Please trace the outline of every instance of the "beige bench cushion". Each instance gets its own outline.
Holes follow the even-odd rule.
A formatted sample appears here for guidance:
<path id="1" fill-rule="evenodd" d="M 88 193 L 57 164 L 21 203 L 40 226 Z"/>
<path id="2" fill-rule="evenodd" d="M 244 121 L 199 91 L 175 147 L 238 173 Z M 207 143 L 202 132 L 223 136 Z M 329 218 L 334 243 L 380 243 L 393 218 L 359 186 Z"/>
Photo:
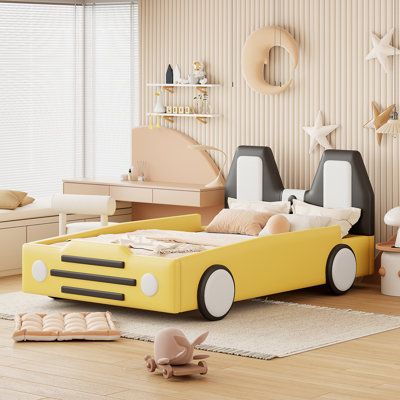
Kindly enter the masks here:
<path id="1" fill-rule="evenodd" d="M 38 198 L 32 203 L 25 206 L 19 207 L 14 210 L 0 210 L 0 222 L 19 220 L 52 216 L 59 215 L 56 211 L 51 208 L 51 197 L 45 197 L 41 198 Z"/>
<path id="2" fill-rule="evenodd" d="M 35 313 L 17 314 L 15 317 L 15 330 L 13 334 L 13 338 L 16 342 L 23 341 L 61 341 L 78 339 L 79 340 L 116 340 L 120 338 L 120 332 L 115 326 L 110 312 L 82 312 L 62 313 L 54 312 L 50 314 Z"/>

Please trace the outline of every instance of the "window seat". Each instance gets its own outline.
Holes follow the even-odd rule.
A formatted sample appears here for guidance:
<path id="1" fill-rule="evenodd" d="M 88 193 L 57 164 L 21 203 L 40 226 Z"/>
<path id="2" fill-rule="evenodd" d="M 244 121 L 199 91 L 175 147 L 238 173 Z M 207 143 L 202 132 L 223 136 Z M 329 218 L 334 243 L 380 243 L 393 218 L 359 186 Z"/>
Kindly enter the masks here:
<path id="1" fill-rule="evenodd" d="M 15 210 L 8 210 L 0 209 L 0 222 L 14 221 L 26 219 L 46 217 L 53 216 L 57 215 L 51 207 L 51 197 L 45 197 L 41 198 L 38 198 L 32 203 L 25 206 L 16 208 Z"/>
<path id="2" fill-rule="evenodd" d="M 20 207 L 14 210 L 0 210 L 0 276 L 4 276 L 20 274 L 22 265 L 22 245 L 25 243 L 59 235 L 58 234 L 58 214 L 51 207 L 51 197 L 38 198 L 32 203 L 26 206 Z M 132 208 L 131 203 L 125 202 L 117 202 L 117 209 L 114 215 L 109 218 L 110 222 L 126 222 L 132 220 Z M 79 215 L 67 215 L 67 222 L 90 221 L 95 221 L 99 219 L 98 217 Z"/>

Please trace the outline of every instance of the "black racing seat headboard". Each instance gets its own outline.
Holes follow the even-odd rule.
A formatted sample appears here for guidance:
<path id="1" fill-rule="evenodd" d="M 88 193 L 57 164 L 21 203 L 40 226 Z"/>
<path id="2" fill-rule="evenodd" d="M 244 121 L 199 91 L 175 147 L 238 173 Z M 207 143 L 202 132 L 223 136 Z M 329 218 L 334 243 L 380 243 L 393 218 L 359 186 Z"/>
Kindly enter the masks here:
<path id="1" fill-rule="evenodd" d="M 323 153 L 310 190 L 284 189 L 280 174 L 271 149 L 263 146 L 239 146 L 232 161 L 225 188 L 225 198 L 231 197 L 246 200 L 278 201 L 293 196 L 312 204 L 332 208 L 356 207 L 361 209 L 361 216 L 359 221 L 351 228 L 350 233 L 360 235 L 374 235 L 374 193 L 361 155 L 358 151 L 338 150 L 327 150 Z"/>
<path id="2" fill-rule="evenodd" d="M 225 198 L 231 197 L 238 198 L 238 189 L 240 197 L 240 184 L 245 185 L 245 181 L 252 177 L 261 182 L 261 188 L 253 191 L 250 186 L 243 188 L 244 193 L 248 188 L 250 192 L 246 193 L 246 200 L 280 201 L 284 187 L 278 169 L 272 150 L 268 147 L 262 146 L 239 146 L 234 156 L 225 186 Z M 254 160 L 254 158 L 258 159 L 261 161 Z"/>
<path id="3" fill-rule="evenodd" d="M 374 199 L 374 192 L 365 166 L 361 155 L 358 151 L 342 150 L 326 150 L 323 154 L 310 189 L 305 192 L 304 201 L 313 204 L 320 206 L 327 206 L 324 194 L 328 190 L 324 190 L 327 184 L 324 180 L 331 175 L 326 171 L 327 165 L 331 165 L 332 171 L 336 176 L 331 191 L 337 191 L 338 196 L 347 190 L 348 202 L 348 206 L 356 207 L 361 209 L 361 216 L 359 220 L 350 230 L 350 234 L 367 235 L 374 235 L 374 212 L 375 208 Z M 346 173 L 344 168 L 346 168 L 352 179 L 345 180 Z"/>

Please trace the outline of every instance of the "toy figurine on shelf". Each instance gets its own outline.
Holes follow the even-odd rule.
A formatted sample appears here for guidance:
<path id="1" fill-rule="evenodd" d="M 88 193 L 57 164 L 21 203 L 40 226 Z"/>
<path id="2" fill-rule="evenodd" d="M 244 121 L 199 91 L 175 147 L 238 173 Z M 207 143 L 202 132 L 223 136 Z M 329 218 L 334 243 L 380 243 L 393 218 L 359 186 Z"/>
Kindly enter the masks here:
<path id="1" fill-rule="evenodd" d="M 177 83 L 182 84 L 199 84 L 204 85 L 208 82 L 206 75 L 204 63 L 197 61 L 193 61 L 192 73 L 189 74 L 187 79 L 181 79 L 181 78 L 177 80 Z"/>
<path id="2" fill-rule="evenodd" d="M 198 337 L 191 343 L 189 341 L 181 330 L 174 328 L 166 328 L 157 333 L 154 342 L 154 358 L 149 355 L 145 356 L 146 365 L 149 372 L 153 372 L 158 368 L 167 380 L 173 376 L 183 376 L 197 374 L 205 375 L 208 369 L 205 361 L 200 361 L 196 364 L 190 362 L 193 360 L 202 360 L 210 356 L 203 354 L 193 356 L 194 347 L 204 342 L 209 333 L 207 331 Z"/>
<path id="3" fill-rule="evenodd" d="M 205 71 L 205 67 L 203 63 L 198 61 L 194 61 L 193 64 L 192 80 L 193 80 L 195 84 L 206 84 L 207 80 Z"/>

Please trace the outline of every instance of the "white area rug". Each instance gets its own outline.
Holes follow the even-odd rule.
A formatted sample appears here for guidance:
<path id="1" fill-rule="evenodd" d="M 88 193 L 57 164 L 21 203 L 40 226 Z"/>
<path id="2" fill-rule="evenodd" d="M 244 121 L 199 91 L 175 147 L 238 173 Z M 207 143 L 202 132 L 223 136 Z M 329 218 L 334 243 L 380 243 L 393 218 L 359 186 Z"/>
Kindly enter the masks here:
<path id="1" fill-rule="evenodd" d="M 26 312 L 83 311 L 111 310 L 124 338 L 151 341 L 158 330 L 167 327 L 176 327 L 181 329 L 192 339 L 208 329 L 210 333 L 205 343 L 200 349 L 261 359 L 271 359 L 277 357 L 283 357 L 393 329 L 400 327 L 400 317 L 347 310 L 271 301 L 247 301 L 234 304 L 231 311 L 225 319 L 215 322 L 206 321 L 196 312 L 174 315 L 87 303 L 76 302 L 65 300 L 53 300 L 46 297 L 18 292 L 0 295 L 0 319 L 13 319 L 14 314 Z"/>

